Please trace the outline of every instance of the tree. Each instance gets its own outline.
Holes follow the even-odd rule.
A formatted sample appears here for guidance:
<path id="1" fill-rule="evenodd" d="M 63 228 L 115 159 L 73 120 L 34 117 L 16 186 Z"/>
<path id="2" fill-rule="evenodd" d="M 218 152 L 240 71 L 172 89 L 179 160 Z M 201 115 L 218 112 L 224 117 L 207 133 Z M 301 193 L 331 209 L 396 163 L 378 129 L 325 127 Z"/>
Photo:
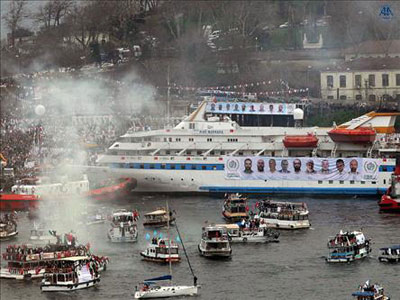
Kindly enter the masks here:
<path id="1" fill-rule="evenodd" d="M 44 5 L 40 6 L 39 11 L 34 16 L 37 22 L 42 23 L 45 28 L 47 28 L 51 26 L 56 27 L 60 25 L 61 21 L 68 13 L 73 4 L 73 0 L 53 0 L 48 2 Z"/>
<path id="2" fill-rule="evenodd" d="M 11 44 L 14 48 L 15 42 L 15 33 L 18 28 L 20 25 L 22 19 L 27 16 L 25 10 L 26 5 L 26 1 L 24 0 L 14 0 L 10 2 L 9 11 L 4 17 L 4 19 L 11 32 Z"/>

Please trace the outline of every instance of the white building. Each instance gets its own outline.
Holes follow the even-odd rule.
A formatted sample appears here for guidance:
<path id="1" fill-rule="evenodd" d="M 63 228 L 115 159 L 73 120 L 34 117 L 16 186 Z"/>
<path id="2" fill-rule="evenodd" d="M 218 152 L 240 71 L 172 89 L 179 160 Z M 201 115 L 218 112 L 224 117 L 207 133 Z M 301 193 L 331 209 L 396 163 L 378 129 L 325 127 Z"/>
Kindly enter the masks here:
<path id="1" fill-rule="evenodd" d="M 321 95 L 322 99 L 333 100 L 355 100 L 364 101 L 395 100 L 400 101 L 400 58 L 362 58 L 331 67 L 321 71 Z"/>

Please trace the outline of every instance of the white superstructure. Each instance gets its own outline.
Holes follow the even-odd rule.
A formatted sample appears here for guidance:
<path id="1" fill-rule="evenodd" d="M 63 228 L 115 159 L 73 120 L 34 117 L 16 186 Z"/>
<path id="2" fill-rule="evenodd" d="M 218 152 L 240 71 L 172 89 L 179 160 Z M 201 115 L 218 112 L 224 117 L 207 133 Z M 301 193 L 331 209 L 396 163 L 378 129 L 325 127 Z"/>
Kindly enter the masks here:
<path id="1" fill-rule="evenodd" d="M 196 111 L 186 118 L 174 128 L 139 132 L 128 132 L 113 144 L 105 155 L 99 156 L 98 167 L 107 167 L 106 171 L 135 178 L 137 182 L 136 192 L 212 192 L 281 193 L 346 194 L 355 195 L 384 193 L 388 185 L 395 163 L 393 159 L 382 159 L 400 151 L 400 136 L 393 133 L 395 117 L 400 113 L 380 113 L 372 112 L 341 125 L 338 127 L 353 129 L 360 127 L 374 128 L 377 132 L 375 141 L 369 144 L 343 143 L 334 143 L 327 133 L 333 128 L 307 127 L 241 127 L 226 114 L 217 115 L 209 111 L 207 102 L 203 102 Z M 345 161 L 347 176 L 342 177 L 316 176 L 292 176 L 289 181 L 283 174 L 267 177 L 268 160 L 275 160 L 278 169 L 285 159 L 289 159 L 290 165 L 295 158 L 302 158 L 305 169 L 306 159 L 314 159 L 319 165 L 324 158 L 330 159 L 332 169 L 337 159 L 358 158 L 359 169 L 356 173 L 373 170 L 374 174 L 361 178 L 350 176 L 350 161 Z M 257 168 L 255 164 L 260 158 L 263 162 L 266 176 L 241 176 L 234 176 L 228 172 L 227 166 L 235 167 L 242 166 L 247 157 L 252 159 L 253 168 Z M 284 136 L 307 136 L 309 133 L 318 137 L 318 144 L 315 148 L 303 147 L 286 148 L 283 143 Z"/>

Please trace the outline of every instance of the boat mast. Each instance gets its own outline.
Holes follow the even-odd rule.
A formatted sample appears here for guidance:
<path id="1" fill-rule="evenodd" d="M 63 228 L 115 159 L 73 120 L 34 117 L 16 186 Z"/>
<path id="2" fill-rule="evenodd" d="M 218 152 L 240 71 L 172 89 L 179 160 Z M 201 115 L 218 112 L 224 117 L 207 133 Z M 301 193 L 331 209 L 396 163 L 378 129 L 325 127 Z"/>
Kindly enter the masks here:
<path id="1" fill-rule="evenodd" d="M 170 232 L 170 216 L 168 204 L 168 200 L 166 200 L 166 204 L 167 218 L 167 228 L 168 244 L 169 262 L 169 273 L 171 277 L 170 281 L 172 284 L 172 270 L 171 253 L 171 249 Z"/>
<path id="2" fill-rule="evenodd" d="M 192 274 L 195 282 L 197 281 L 197 277 L 195 275 L 192 267 L 184 245 L 183 240 L 180 234 L 179 229 L 177 225 L 176 219 L 175 221 L 175 227 L 177 231 L 178 235 L 182 245 L 183 251 L 184 249 L 185 256 L 186 256 L 189 267 Z"/>

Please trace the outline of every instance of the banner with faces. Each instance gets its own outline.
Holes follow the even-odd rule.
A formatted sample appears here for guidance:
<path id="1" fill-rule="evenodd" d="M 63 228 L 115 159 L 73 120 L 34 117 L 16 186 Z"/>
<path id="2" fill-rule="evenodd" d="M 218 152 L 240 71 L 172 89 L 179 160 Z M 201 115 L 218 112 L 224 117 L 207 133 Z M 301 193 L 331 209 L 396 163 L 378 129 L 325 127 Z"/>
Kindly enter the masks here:
<path id="1" fill-rule="evenodd" d="M 303 157 L 299 158 L 273 157 L 225 157 L 225 177 L 228 179 L 253 180 L 302 180 L 306 181 L 313 180 L 329 180 L 352 181 L 376 181 L 378 177 L 379 165 L 379 160 L 366 158 L 327 158 Z"/>
<path id="2" fill-rule="evenodd" d="M 239 102 L 207 102 L 206 112 L 209 113 L 237 114 L 246 114 L 269 115 L 292 115 L 295 108 L 295 104 L 277 103 L 261 103 Z"/>

